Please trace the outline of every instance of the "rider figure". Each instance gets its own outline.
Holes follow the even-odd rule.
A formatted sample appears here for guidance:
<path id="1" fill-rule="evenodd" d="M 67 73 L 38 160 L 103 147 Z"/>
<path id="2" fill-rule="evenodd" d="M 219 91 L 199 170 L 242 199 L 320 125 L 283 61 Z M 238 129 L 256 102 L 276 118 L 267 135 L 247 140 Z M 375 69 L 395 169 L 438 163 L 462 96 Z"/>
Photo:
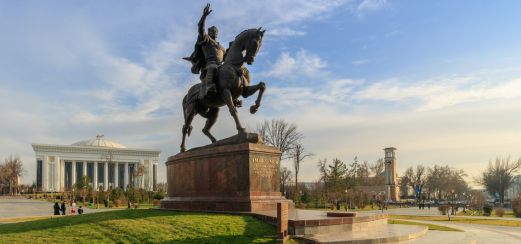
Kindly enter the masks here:
<path id="1" fill-rule="evenodd" d="M 184 58 L 186 60 L 191 61 L 193 65 L 192 69 L 192 73 L 197 74 L 202 70 L 200 78 L 203 84 L 198 95 L 199 99 L 204 98 L 209 91 L 216 91 L 214 79 L 216 77 L 217 69 L 222 63 L 226 50 L 217 40 L 218 30 L 215 26 L 208 27 L 208 33 L 204 32 L 206 18 L 212 11 L 209 4 L 207 4 L 203 11 L 203 14 L 198 24 L 198 37 L 197 42 L 195 45 L 195 50 L 190 57 Z"/>

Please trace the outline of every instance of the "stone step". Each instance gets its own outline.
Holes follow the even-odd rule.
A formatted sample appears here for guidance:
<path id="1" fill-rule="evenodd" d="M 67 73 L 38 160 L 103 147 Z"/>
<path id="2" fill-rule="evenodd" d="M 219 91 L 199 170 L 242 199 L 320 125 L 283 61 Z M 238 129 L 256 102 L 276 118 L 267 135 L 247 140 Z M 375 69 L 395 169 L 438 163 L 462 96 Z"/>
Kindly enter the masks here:
<path id="1" fill-rule="evenodd" d="M 419 238 L 398 243 L 403 244 L 474 244 L 478 243 L 476 239 L 469 236 L 466 232 L 446 231 L 428 231 L 427 234 Z"/>
<path id="2" fill-rule="evenodd" d="M 384 243 L 391 243 L 411 240 L 423 236 L 428 232 L 428 228 L 424 226 L 402 225 L 396 224 L 391 225 L 385 225 L 362 231 L 352 231 L 323 234 L 319 234 L 301 237 L 303 240 L 315 243 L 342 244 L 361 244 Z"/>

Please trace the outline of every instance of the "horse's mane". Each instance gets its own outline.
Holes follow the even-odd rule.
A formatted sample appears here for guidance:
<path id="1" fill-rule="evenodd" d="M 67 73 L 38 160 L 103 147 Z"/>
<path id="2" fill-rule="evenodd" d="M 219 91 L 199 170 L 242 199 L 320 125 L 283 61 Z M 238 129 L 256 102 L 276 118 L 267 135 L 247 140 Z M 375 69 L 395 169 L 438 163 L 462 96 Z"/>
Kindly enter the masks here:
<path id="1" fill-rule="evenodd" d="M 239 33 L 235 38 L 236 39 L 240 38 L 238 37 L 246 33 L 247 32 L 256 30 L 254 31 L 257 31 L 257 29 L 253 28 L 249 29 L 247 29 Z"/>

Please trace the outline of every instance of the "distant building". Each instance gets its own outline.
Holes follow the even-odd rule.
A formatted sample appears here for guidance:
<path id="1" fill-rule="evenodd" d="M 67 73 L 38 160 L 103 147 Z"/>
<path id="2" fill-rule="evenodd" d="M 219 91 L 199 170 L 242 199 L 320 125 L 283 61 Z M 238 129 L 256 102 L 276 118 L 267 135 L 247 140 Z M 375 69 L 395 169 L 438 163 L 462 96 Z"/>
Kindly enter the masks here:
<path id="1" fill-rule="evenodd" d="M 507 189 L 505 198 L 508 199 L 512 199 L 520 195 L 521 193 L 521 175 L 516 175 L 513 180 L 513 184 Z"/>
<path id="2" fill-rule="evenodd" d="M 36 185 L 39 190 L 45 192 L 53 192 L 68 191 L 84 176 L 88 176 L 90 185 L 97 189 L 101 188 L 107 191 L 110 187 L 114 188 L 119 187 L 124 189 L 132 184 L 135 187 L 143 188 L 149 190 L 156 190 L 157 186 L 157 168 L 160 152 L 159 150 L 141 149 L 134 149 L 128 148 L 118 143 L 105 139 L 101 134 L 94 139 L 86 140 L 68 145 L 40 144 L 35 143 L 31 144 L 36 155 Z"/>

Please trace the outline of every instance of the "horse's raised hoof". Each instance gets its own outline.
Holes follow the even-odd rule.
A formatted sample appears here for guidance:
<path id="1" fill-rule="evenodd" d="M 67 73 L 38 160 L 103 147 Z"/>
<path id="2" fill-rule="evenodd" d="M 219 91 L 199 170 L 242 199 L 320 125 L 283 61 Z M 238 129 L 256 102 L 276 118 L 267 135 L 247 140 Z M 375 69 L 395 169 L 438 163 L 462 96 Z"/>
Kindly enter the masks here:
<path id="1" fill-rule="evenodd" d="M 246 132 L 245 128 L 238 128 L 238 134 L 246 134 Z"/>
<path id="2" fill-rule="evenodd" d="M 253 104 L 250 108 L 250 112 L 251 114 L 255 114 L 258 110 L 258 106 L 254 105 Z"/>

